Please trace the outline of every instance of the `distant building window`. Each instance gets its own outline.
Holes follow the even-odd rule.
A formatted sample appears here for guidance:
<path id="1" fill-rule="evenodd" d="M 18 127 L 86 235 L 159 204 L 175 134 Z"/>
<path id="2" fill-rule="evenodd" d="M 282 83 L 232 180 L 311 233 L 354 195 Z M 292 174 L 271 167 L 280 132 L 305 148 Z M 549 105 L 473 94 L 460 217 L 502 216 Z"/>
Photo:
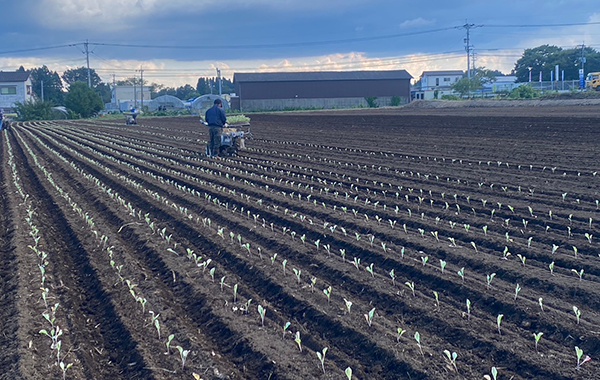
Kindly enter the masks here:
<path id="1" fill-rule="evenodd" d="M 450 82 L 451 80 L 451 78 L 445 77 L 444 80 L 444 82 Z"/>
<path id="2" fill-rule="evenodd" d="M 27 95 L 32 95 L 32 87 L 31 85 L 27 85 Z"/>
<path id="3" fill-rule="evenodd" d="M 17 90 L 16 86 L 2 86 L 4 87 L 0 87 L 0 95 L 16 95 L 17 91 Z"/>
<path id="4" fill-rule="evenodd" d="M 438 77 L 437 79 L 436 77 L 436 86 L 439 86 L 439 82 L 440 82 Z"/>

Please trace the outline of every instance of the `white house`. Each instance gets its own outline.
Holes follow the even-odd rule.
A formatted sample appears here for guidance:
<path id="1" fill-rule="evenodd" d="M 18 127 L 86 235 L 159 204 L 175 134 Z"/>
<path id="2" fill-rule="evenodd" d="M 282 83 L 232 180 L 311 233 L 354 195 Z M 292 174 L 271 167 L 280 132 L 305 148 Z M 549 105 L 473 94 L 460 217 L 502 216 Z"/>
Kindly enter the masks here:
<path id="1" fill-rule="evenodd" d="M 114 110 L 127 111 L 133 106 L 135 106 L 140 109 L 143 103 L 145 107 L 151 102 L 151 96 L 150 87 L 146 86 L 143 87 L 139 86 L 116 86 L 112 88 L 111 103 L 105 104 L 108 111 Z"/>
<path id="2" fill-rule="evenodd" d="M 462 70 L 444 70 L 442 71 L 424 71 L 419 79 L 420 85 L 415 88 L 415 99 L 434 99 L 437 92 L 437 98 L 440 98 L 444 95 L 456 94 L 451 89 L 451 85 L 463 77 L 464 73 Z"/>
<path id="3" fill-rule="evenodd" d="M 15 103 L 18 102 L 23 103 L 27 101 L 34 101 L 31 79 L 29 73 L 20 71 L 14 72 L 8 72 L 0 71 L 0 108 L 3 108 L 5 112 L 13 112 Z"/>

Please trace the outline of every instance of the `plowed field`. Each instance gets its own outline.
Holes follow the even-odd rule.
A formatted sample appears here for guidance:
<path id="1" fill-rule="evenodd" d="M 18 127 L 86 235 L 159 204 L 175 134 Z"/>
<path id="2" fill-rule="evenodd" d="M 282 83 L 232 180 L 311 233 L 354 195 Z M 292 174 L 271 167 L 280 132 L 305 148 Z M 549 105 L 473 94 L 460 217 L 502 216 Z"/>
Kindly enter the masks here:
<path id="1" fill-rule="evenodd" d="M 194 118 L 139 119 L 141 125 L 127 126 L 115 121 L 68 121 L 19 123 L 1 132 L 0 303 L 1 330 L 0 379 L 148 379 L 348 379 L 371 379 L 480 379 L 496 370 L 498 379 L 595 379 L 600 371 L 600 160 L 600 117 L 514 116 L 399 114 L 369 111 L 345 113 L 269 114 L 252 116 L 253 138 L 238 157 L 209 159 L 201 155 L 209 132 Z"/>

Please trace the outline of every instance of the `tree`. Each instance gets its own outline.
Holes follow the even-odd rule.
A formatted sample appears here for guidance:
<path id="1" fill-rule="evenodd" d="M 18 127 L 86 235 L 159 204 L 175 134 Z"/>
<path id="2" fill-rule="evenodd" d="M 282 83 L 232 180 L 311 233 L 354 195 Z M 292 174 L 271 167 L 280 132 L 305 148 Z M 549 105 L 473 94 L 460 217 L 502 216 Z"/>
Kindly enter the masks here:
<path id="1" fill-rule="evenodd" d="M 218 78 L 214 77 L 199 77 L 196 87 L 196 91 L 201 95 L 208 94 L 218 94 L 219 90 Z M 226 94 L 235 92 L 235 87 L 232 81 L 226 78 L 221 77 L 221 90 L 222 94 Z"/>
<path id="2" fill-rule="evenodd" d="M 491 83 L 496 80 L 495 71 L 487 69 L 483 67 L 473 71 L 470 80 L 468 77 L 464 77 L 457 81 L 451 85 L 451 89 L 461 95 L 461 97 L 467 95 L 472 91 L 476 91 L 482 88 L 484 84 Z"/>
<path id="3" fill-rule="evenodd" d="M 565 72 L 565 80 L 577 80 L 579 77 L 580 60 L 582 52 L 580 48 L 564 49 L 551 45 L 542 45 L 537 47 L 525 50 L 521 58 L 515 64 L 514 72 L 517 77 L 517 82 L 529 82 L 529 69 L 531 68 L 532 80 L 538 80 L 540 70 L 542 73 L 542 79 L 548 82 L 551 78 L 551 72 L 555 70 L 555 66 L 558 65 L 560 70 Z M 586 59 L 585 68 L 586 72 L 600 71 L 600 53 L 591 47 L 586 47 L 583 52 Z M 555 81 L 560 78 L 554 78 Z"/>
<path id="4" fill-rule="evenodd" d="M 86 67 L 78 67 L 80 68 L 66 70 L 62 75 L 62 79 L 69 85 L 75 82 L 83 82 L 88 83 L 88 71 Z M 90 74 L 91 84 L 92 88 L 94 88 L 103 81 L 101 79 L 94 69 L 90 69 Z"/>
<path id="5" fill-rule="evenodd" d="M 87 118 L 97 113 L 104 108 L 104 104 L 97 92 L 89 88 L 85 82 L 75 82 L 70 85 L 69 91 L 65 98 L 65 106 L 77 114 L 84 118 Z"/>
<path id="6" fill-rule="evenodd" d="M 101 98 L 103 103 L 110 103 L 112 99 L 112 91 L 109 85 L 101 82 L 94 89 L 98 94 Z"/>
<path id="7" fill-rule="evenodd" d="M 35 68 L 30 71 L 30 76 L 31 78 L 33 91 L 37 98 L 42 100 L 46 100 L 53 102 L 56 105 L 62 105 L 64 100 L 64 90 L 62 82 L 57 72 L 51 71 L 45 65 L 39 68 Z M 41 92 L 42 83 L 43 81 L 44 95 L 43 99 Z"/>
<path id="8" fill-rule="evenodd" d="M 186 84 L 186 85 L 178 87 L 176 90 L 175 96 L 184 101 L 189 99 L 192 98 L 198 97 L 199 95 L 195 88 L 188 84 Z"/>
<path id="9" fill-rule="evenodd" d="M 15 105 L 15 109 L 18 116 L 19 120 L 23 121 L 40 120 L 53 120 L 53 102 L 49 101 L 33 100 L 35 101 L 25 101 L 24 103 L 16 102 Z"/>

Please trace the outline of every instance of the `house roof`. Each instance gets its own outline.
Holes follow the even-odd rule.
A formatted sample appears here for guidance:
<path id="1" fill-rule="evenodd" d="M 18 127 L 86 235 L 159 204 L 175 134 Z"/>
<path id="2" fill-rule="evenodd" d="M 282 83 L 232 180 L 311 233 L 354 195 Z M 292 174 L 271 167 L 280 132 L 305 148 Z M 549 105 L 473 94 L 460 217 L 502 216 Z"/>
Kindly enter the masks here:
<path id="1" fill-rule="evenodd" d="M 15 71 L 17 72 L 8 72 L 0 71 L 0 83 L 5 82 L 25 82 L 29 77 L 29 72 Z"/>
<path id="2" fill-rule="evenodd" d="M 423 71 L 421 77 L 428 76 L 433 76 L 452 75 L 462 75 L 465 73 L 461 70 L 443 70 L 441 71 Z"/>
<path id="3" fill-rule="evenodd" d="M 386 80 L 405 79 L 409 80 L 413 77 L 405 70 L 396 70 L 392 71 L 355 71 L 333 72 L 277 72 L 255 73 L 234 73 L 234 82 L 238 83 L 245 82 L 277 82 L 300 81 L 331 81 L 354 80 Z"/>

